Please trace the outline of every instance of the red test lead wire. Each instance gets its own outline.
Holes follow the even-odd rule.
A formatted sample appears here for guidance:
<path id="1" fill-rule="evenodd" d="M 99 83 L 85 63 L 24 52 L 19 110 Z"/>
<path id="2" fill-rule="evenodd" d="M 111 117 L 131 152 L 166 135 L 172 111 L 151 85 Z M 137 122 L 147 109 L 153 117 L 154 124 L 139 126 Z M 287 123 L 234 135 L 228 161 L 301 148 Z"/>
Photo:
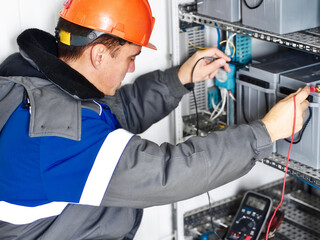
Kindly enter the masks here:
<path id="1" fill-rule="evenodd" d="M 289 160 L 290 153 L 293 142 L 295 129 L 296 121 L 296 97 L 294 94 L 293 98 L 294 104 L 294 114 L 292 136 L 291 141 L 288 152 L 286 167 L 285 172 L 283 183 L 283 186 L 281 200 L 279 204 L 274 212 L 274 213 L 270 221 L 269 222 L 266 234 L 266 240 L 268 240 L 269 231 L 271 226 L 271 224 L 276 214 L 276 213 L 282 204 L 284 196 L 285 190 L 285 185 L 288 168 Z"/>

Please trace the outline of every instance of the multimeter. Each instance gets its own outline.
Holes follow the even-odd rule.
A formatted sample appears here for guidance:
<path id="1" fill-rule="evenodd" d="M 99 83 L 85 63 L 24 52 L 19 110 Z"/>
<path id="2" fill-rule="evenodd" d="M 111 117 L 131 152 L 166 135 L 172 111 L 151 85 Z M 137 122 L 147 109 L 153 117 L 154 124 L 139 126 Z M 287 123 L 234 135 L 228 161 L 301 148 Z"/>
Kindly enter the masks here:
<path id="1" fill-rule="evenodd" d="M 269 197 L 255 192 L 249 191 L 244 196 L 241 202 L 241 204 L 236 214 L 230 227 L 229 228 L 225 239 L 230 240 L 258 240 L 261 233 L 269 215 L 272 207 L 272 199 Z"/>

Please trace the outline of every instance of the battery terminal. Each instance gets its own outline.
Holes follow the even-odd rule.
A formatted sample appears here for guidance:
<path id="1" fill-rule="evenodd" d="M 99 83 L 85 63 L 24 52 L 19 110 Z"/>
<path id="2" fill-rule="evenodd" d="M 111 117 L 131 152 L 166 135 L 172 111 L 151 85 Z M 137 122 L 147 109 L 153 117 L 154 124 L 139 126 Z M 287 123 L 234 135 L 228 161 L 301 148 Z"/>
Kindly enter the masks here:
<path id="1" fill-rule="evenodd" d="M 318 84 L 316 87 L 312 86 L 310 86 L 310 92 L 315 92 L 320 93 L 320 87 Z"/>

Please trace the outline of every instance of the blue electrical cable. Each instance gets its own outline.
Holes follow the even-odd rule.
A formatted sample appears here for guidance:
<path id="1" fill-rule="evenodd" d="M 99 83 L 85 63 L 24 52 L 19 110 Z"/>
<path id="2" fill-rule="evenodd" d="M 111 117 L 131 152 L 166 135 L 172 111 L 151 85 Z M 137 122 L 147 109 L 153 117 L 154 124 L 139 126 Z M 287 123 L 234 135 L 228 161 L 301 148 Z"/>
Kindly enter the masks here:
<path id="1" fill-rule="evenodd" d="M 217 42 L 217 47 L 220 51 L 220 49 L 221 36 L 220 29 L 219 28 L 215 28 L 217 29 L 217 39 L 218 37 Z M 215 26 L 218 27 L 216 23 L 215 22 Z"/>

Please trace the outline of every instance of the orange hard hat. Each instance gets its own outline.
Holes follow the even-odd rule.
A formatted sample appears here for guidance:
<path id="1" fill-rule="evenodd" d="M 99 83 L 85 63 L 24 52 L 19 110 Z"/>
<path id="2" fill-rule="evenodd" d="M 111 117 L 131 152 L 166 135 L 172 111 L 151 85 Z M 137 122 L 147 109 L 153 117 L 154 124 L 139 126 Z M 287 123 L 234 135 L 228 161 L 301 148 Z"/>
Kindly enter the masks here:
<path id="1" fill-rule="evenodd" d="M 155 19 L 152 15 L 151 9 L 148 0 L 67 0 L 64 4 L 64 9 L 60 12 L 60 16 L 64 19 L 75 24 L 91 29 L 110 34 L 138 45 L 157 50 L 155 46 L 149 42 L 155 21 Z"/>

